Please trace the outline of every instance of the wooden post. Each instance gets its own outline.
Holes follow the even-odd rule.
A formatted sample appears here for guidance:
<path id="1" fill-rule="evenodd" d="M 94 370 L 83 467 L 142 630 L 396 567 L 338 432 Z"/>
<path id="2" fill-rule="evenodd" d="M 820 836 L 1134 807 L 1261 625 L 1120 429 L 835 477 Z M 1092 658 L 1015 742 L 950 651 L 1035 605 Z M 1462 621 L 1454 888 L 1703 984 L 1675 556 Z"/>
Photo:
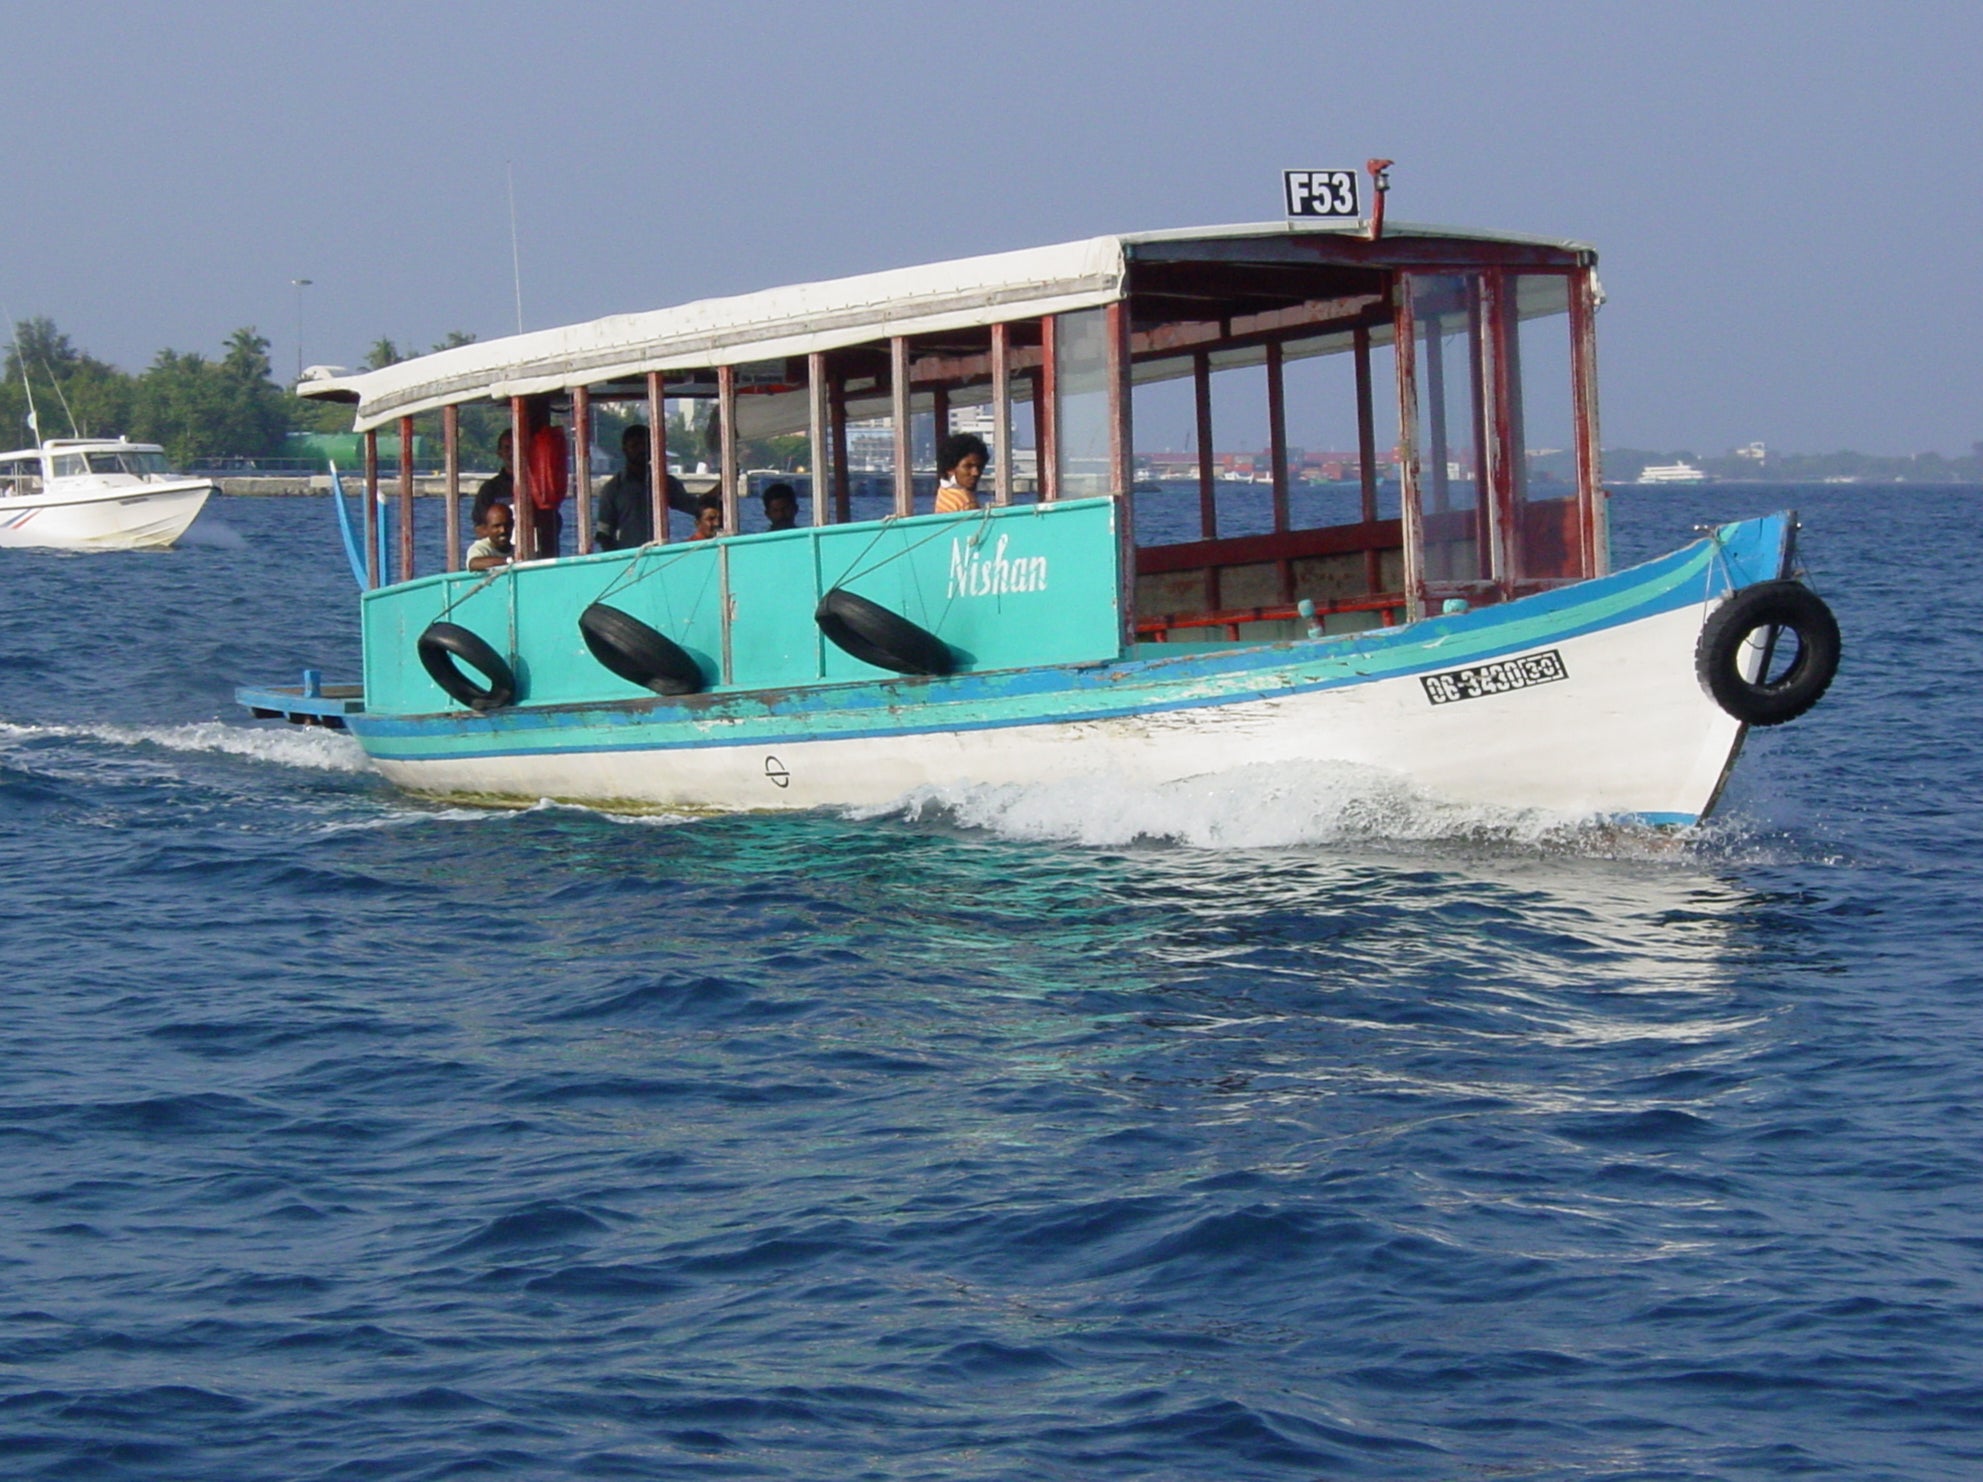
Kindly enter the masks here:
<path id="1" fill-rule="evenodd" d="M 651 371 L 646 374 L 646 399 L 650 444 L 648 477 L 650 489 L 651 540 L 666 544 L 669 537 L 669 514 L 667 502 L 667 441 L 663 373 Z"/>
<path id="2" fill-rule="evenodd" d="M 1394 354 L 1399 412 L 1398 470 L 1401 488 L 1401 515 L 1407 620 L 1415 620 L 1425 615 L 1425 556 L 1417 442 L 1418 424 L 1416 401 L 1416 318 L 1412 306 L 1413 275 L 1396 274 L 1394 294 Z"/>
<path id="3" fill-rule="evenodd" d="M 1495 490 L 1499 475 L 1494 463 L 1495 442 L 1490 415 L 1490 400 L 1492 339 L 1482 297 L 1483 279 L 1468 273 L 1466 283 L 1468 339 L 1467 354 L 1472 400 L 1472 425 L 1476 575 L 1483 580 L 1500 581 L 1505 575 L 1502 560 L 1505 537 Z"/>
<path id="4" fill-rule="evenodd" d="M 904 336 L 892 336 L 890 342 L 890 381 L 894 446 L 894 514 L 899 517 L 913 515 L 913 470 L 911 462 L 911 405 L 908 364 L 908 342 Z"/>
<path id="5" fill-rule="evenodd" d="M 1112 491 L 1128 501 L 1133 491 L 1133 390 L 1131 370 L 1130 320 L 1128 303 L 1118 300 L 1105 305 L 1106 355 L 1106 409 L 1109 425 L 1109 479 Z M 1125 525 L 1130 516 L 1125 503 Z"/>
<path id="6" fill-rule="evenodd" d="M 847 418 L 845 384 L 840 376 L 829 378 L 828 393 L 832 448 L 833 518 L 836 523 L 848 523 L 851 518 L 851 489 L 847 439 Z"/>
<path id="7" fill-rule="evenodd" d="M 1193 367 L 1197 441 L 1199 445 L 1198 474 L 1201 538 L 1209 540 L 1217 537 L 1217 524 L 1214 479 L 1214 442 L 1209 353 L 1201 350 L 1193 353 Z"/>
<path id="8" fill-rule="evenodd" d="M 1572 341 L 1572 379 L 1578 498 L 1580 507 L 1585 577 L 1606 575 L 1610 568 L 1607 496 L 1602 486 L 1601 445 L 1599 435 L 1595 333 L 1596 287 L 1594 269 L 1585 265 L 1569 281 L 1570 324 Z"/>
<path id="9" fill-rule="evenodd" d="M 1273 528 L 1277 534 L 1290 529 L 1289 461 L 1287 445 L 1283 345 L 1276 340 L 1265 347 L 1269 422 Z"/>
<path id="10" fill-rule="evenodd" d="M 512 471 L 513 561 L 521 563 L 535 558 L 535 524 L 529 486 L 530 419 L 527 399 L 514 395 L 511 399 Z"/>
<path id="11" fill-rule="evenodd" d="M 718 401 L 720 424 L 720 468 L 723 522 L 725 534 L 736 534 L 740 530 L 738 479 L 738 444 L 736 418 L 736 374 L 734 365 L 726 364 L 718 367 Z"/>
<path id="12" fill-rule="evenodd" d="M 1126 649 L 1136 642 L 1136 606 L 1137 552 L 1134 528 L 1132 394 L 1129 305 L 1118 299 L 1104 306 L 1104 322 L 1106 337 L 1106 408 L 1109 425 L 1109 482 L 1118 513 L 1118 607 L 1121 641 Z"/>
<path id="13" fill-rule="evenodd" d="M 1356 407 L 1361 499 L 1360 514 L 1365 525 L 1375 522 L 1378 517 L 1378 455 L 1375 441 L 1374 400 L 1371 365 L 1371 338 L 1368 326 L 1358 325 L 1353 332 L 1356 388 Z M 1381 553 L 1372 545 L 1364 551 L 1366 590 L 1373 594 L 1381 590 L 1382 574 Z"/>
<path id="14" fill-rule="evenodd" d="M 811 503 L 810 524 L 817 528 L 828 523 L 828 470 L 832 460 L 830 454 L 830 411 L 828 403 L 826 356 L 820 352 L 811 352 L 807 359 L 809 458 L 811 466 Z"/>
<path id="15" fill-rule="evenodd" d="M 376 590 L 380 584 L 380 524 L 378 515 L 379 483 L 377 429 L 368 429 L 364 436 L 364 467 L 365 501 L 363 520 L 365 545 L 366 584 L 367 590 Z"/>
<path id="16" fill-rule="evenodd" d="M 582 556 L 591 552 L 592 520 L 592 481 L 591 464 L 592 424 L 589 388 L 580 384 L 572 390 L 572 431 L 574 450 L 577 519 L 576 552 Z"/>
<path id="17" fill-rule="evenodd" d="M 991 346 L 994 448 L 995 463 L 994 505 L 1007 507 L 1012 503 L 1013 473 L 1010 338 L 1010 325 L 1002 323 L 993 324 Z"/>
<path id="18" fill-rule="evenodd" d="M 442 417 L 445 469 L 445 511 L 444 520 L 445 562 L 444 570 L 451 572 L 459 570 L 463 552 L 460 527 L 459 407 L 453 403 L 442 408 Z"/>
<path id="19" fill-rule="evenodd" d="M 413 444 L 414 434 L 414 418 L 404 415 L 398 420 L 399 470 L 397 501 L 398 517 L 396 575 L 398 581 L 410 581 L 414 574 L 413 482 L 414 478 Z"/>
<path id="20" fill-rule="evenodd" d="M 1054 316 L 1043 316 L 1041 320 L 1042 364 L 1035 376 L 1036 470 L 1040 502 L 1056 501 L 1059 493 L 1057 394 L 1057 325 Z"/>

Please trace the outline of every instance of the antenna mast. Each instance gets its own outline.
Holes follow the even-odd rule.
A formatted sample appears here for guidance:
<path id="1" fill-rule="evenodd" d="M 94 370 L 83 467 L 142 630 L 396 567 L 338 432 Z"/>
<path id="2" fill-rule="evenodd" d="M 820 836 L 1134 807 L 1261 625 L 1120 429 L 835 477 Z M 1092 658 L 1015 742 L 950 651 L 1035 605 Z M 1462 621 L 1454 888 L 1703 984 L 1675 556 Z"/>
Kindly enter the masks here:
<path id="1" fill-rule="evenodd" d="M 524 332 L 524 326 L 517 225 L 513 161 L 508 161 L 506 165 L 508 177 L 508 186 L 517 331 L 520 335 Z"/>
<path id="2" fill-rule="evenodd" d="M 29 409 L 27 422 L 37 444 L 42 441 L 26 358 L 19 339 L 18 324 L 9 313 L 7 317 L 12 335 L 16 359 L 20 368 Z"/>

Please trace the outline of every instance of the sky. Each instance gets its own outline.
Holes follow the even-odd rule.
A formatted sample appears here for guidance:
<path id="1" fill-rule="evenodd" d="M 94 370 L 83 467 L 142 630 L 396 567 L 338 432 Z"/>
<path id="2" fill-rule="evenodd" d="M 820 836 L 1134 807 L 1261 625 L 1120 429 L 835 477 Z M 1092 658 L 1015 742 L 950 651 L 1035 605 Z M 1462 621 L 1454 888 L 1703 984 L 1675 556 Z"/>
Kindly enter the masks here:
<path id="1" fill-rule="evenodd" d="M 1712 455 L 1758 439 L 1781 451 L 1965 452 L 1983 436 L 1983 5 L 1936 3 L 1304 3 L 910 3 L 721 5 L 258 3 L 36 5 L 0 0 L 10 85 L 0 127 L 11 220 L 0 262 L 0 313 L 49 317 L 81 349 L 136 372 L 163 348 L 216 354 L 235 327 L 258 327 L 284 381 L 304 362 L 356 366 L 381 336 L 418 351 L 459 330 L 490 339 L 518 328 L 532 329 L 754 289 L 1118 232 L 1281 218 L 1280 170 L 1393 158 L 1391 218 L 1575 239 L 1596 245 L 1608 300 L 1598 323 L 1604 443 Z"/>

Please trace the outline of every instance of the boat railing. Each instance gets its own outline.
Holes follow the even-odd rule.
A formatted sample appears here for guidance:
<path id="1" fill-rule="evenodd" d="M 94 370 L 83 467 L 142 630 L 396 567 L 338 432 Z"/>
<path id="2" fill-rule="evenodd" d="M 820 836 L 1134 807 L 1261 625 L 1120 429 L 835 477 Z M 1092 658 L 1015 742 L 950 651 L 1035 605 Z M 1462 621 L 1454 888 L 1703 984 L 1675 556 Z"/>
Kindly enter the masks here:
<path id="1" fill-rule="evenodd" d="M 1307 601 L 1308 612 L 1300 611 L 1302 604 L 1288 603 L 1213 611 L 1141 616 L 1135 624 L 1138 641 L 1156 643 L 1178 641 L 1172 634 L 1219 630 L 1227 641 L 1242 641 L 1244 627 L 1261 624 L 1315 624 L 1330 614 L 1378 613 L 1384 626 L 1399 625 L 1408 606 L 1404 593 L 1390 593 Z"/>

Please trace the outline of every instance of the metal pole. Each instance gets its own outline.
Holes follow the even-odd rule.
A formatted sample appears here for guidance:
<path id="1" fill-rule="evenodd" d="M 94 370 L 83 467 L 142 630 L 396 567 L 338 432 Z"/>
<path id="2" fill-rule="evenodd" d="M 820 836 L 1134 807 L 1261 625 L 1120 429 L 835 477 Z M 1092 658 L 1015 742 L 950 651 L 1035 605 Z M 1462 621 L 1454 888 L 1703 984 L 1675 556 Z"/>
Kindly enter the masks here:
<path id="1" fill-rule="evenodd" d="M 292 286 L 296 289 L 297 353 L 297 383 L 300 384 L 303 368 L 303 288 L 313 285 L 313 280 L 306 278 L 291 279 Z"/>

